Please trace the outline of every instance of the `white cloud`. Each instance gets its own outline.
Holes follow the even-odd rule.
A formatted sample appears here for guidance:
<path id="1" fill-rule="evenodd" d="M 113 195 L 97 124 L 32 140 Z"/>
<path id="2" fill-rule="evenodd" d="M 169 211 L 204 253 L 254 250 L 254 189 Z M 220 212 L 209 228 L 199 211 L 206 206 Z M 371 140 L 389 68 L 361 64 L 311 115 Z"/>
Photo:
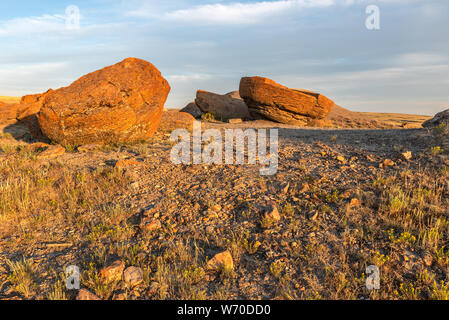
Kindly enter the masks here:
<path id="1" fill-rule="evenodd" d="M 173 75 L 167 76 L 167 78 L 169 81 L 170 82 L 183 82 L 200 81 L 207 80 L 211 78 L 211 75 L 205 74 L 201 74 L 195 73 L 197 74 L 189 74 L 177 75 Z"/>
<path id="2" fill-rule="evenodd" d="M 428 52 L 414 52 L 412 53 L 408 53 L 400 55 L 397 59 L 397 63 L 400 65 L 417 66 L 430 65 L 434 65 L 444 63 L 449 63 L 449 57 L 439 54 L 432 53 Z"/>
<path id="3" fill-rule="evenodd" d="M 332 0 L 284 0 L 280 1 L 268 1 L 248 3 L 214 4 L 204 5 L 166 13 L 164 19 L 182 22 L 208 24 L 249 24 L 261 21 L 266 17 L 296 9 L 320 7 L 328 7 L 334 5 L 336 1 Z"/>
<path id="4" fill-rule="evenodd" d="M 9 95 L 20 96 L 25 94 L 38 93 L 48 90 L 50 87 L 55 88 L 62 86 L 62 77 L 70 66 L 69 62 L 44 62 L 42 63 L 38 63 L 15 65 L 0 64 L 0 87 L 2 91 L 0 95 Z"/>
<path id="5" fill-rule="evenodd" d="M 26 17 L 16 18 L 8 21 L 0 22 L 0 36 L 12 36 L 32 34 L 39 33 L 43 33 L 64 31 L 66 28 L 66 21 L 64 16 L 60 15 L 42 15 L 44 16 L 30 17 Z"/>

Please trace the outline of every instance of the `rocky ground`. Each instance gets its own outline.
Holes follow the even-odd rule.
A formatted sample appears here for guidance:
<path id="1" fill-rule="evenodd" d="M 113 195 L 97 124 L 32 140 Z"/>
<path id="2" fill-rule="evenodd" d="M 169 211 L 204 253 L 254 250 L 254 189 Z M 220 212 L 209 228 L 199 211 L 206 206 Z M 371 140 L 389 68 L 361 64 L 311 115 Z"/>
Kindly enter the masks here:
<path id="1" fill-rule="evenodd" d="M 449 227 L 449 146 L 446 141 L 435 138 L 425 129 L 388 130 L 316 129 L 283 126 L 280 130 L 278 175 L 263 177 L 259 175 L 260 165 L 174 165 L 170 160 L 171 143 L 167 132 L 160 132 L 150 141 L 129 145 L 94 146 L 65 151 L 55 148 L 43 155 L 40 145 L 29 146 L 31 142 L 27 129 L 19 125 L 10 125 L 2 130 L 0 147 L 0 299 L 346 299 L 449 299 L 449 252 L 447 248 Z M 82 291 L 65 289 L 65 270 L 70 264 L 80 268 Z M 381 286 L 379 290 L 367 291 L 365 268 L 371 264 L 380 268 Z M 207 123 L 206 128 L 280 127 L 272 122 L 256 121 L 239 124 Z"/>

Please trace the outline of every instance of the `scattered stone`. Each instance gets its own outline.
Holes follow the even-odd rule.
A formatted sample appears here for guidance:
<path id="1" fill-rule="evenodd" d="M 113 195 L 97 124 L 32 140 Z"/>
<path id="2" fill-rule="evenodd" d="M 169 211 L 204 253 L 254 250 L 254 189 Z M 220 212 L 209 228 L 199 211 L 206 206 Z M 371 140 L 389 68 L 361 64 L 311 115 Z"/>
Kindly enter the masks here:
<path id="1" fill-rule="evenodd" d="M 141 184 L 137 181 L 135 182 L 134 182 L 129 185 L 131 189 L 135 190 L 139 189 L 140 185 Z"/>
<path id="2" fill-rule="evenodd" d="M 216 212 L 217 213 L 221 211 L 222 210 L 222 206 L 218 204 L 213 206 L 209 209 L 213 212 Z"/>
<path id="3" fill-rule="evenodd" d="M 113 263 L 106 267 L 100 270 L 100 273 L 104 279 L 105 279 L 109 282 L 121 281 L 122 279 L 123 272 L 125 268 L 125 266 L 124 262 L 120 260 L 117 260 L 113 262 Z"/>
<path id="4" fill-rule="evenodd" d="M 170 86 L 155 66 L 144 60 L 133 58 L 129 58 L 117 64 L 86 75 L 79 79 L 69 86 L 47 93 L 38 101 L 43 103 L 37 116 L 39 125 L 44 135 L 64 146 L 76 146 L 94 143 L 104 143 L 131 142 L 145 140 L 153 136 L 159 126 L 167 96 L 170 91 Z"/>
<path id="5" fill-rule="evenodd" d="M 251 115 L 263 117 L 277 122 L 298 125 L 307 125 L 312 119 L 324 119 L 335 105 L 333 101 L 322 95 L 311 91 L 298 89 L 290 89 L 277 83 L 270 79 L 259 77 L 243 77 L 240 83 L 240 94 L 248 106 Z"/>
<path id="6" fill-rule="evenodd" d="M 120 160 L 115 164 L 115 168 L 121 169 L 128 168 L 134 166 L 139 165 L 139 162 L 135 159 L 122 159 L 124 160 Z"/>
<path id="7" fill-rule="evenodd" d="M 430 252 L 426 251 L 424 254 L 422 259 L 425 265 L 425 266 L 430 267 L 433 263 L 433 257 Z"/>
<path id="8" fill-rule="evenodd" d="M 235 119 L 230 119 L 227 121 L 231 124 L 239 124 L 243 122 L 244 121 L 240 118 L 233 118 Z"/>
<path id="9" fill-rule="evenodd" d="M 76 298 L 76 300 L 84 301 L 95 300 L 101 300 L 100 298 L 91 292 L 85 289 L 80 289 Z"/>
<path id="10" fill-rule="evenodd" d="M 141 227 L 142 230 L 146 232 L 152 232 L 158 230 L 162 228 L 162 224 L 161 224 L 160 220 L 154 219 L 148 220 L 148 222 L 145 218 L 142 222 Z"/>
<path id="11" fill-rule="evenodd" d="M 382 168 L 383 167 L 391 167 L 395 165 L 395 162 L 390 159 L 385 159 L 381 165 L 380 167 Z"/>
<path id="12" fill-rule="evenodd" d="M 337 158 L 336 158 L 339 162 L 344 163 L 346 163 L 346 161 L 344 157 L 342 156 L 337 156 Z"/>
<path id="13" fill-rule="evenodd" d="M 350 207 L 359 207 L 360 205 L 360 201 L 358 199 L 354 198 L 350 201 Z"/>
<path id="14" fill-rule="evenodd" d="M 244 119 L 249 117 L 248 107 L 242 99 L 235 98 L 230 95 L 221 95 L 205 91 L 199 90 L 196 97 L 195 103 L 200 109 L 204 113 L 211 113 L 215 115 L 217 119 L 242 118 Z"/>
<path id="15" fill-rule="evenodd" d="M 87 144 L 85 145 L 80 146 L 77 148 L 78 152 L 84 153 L 88 153 L 99 149 L 102 146 L 98 144 Z"/>
<path id="16" fill-rule="evenodd" d="M 406 161 L 408 161 L 412 159 L 412 152 L 408 151 L 406 152 L 401 153 L 401 158 Z"/>
<path id="17" fill-rule="evenodd" d="M 38 142 L 31 144 L 26 147 L 28 151 L 35 152 L 41 149 L 44 150 L 48 149 L 50 146 L 49 144 L 41 142 Z"/>
<path id="18" fill-rule="evenodd" d="M 143 273 L 142 269 L 137 267 L 131 266 L 126 269 L 123 274 L 123 279 L 127 284 L 131 286 L 135 286 L 139 284 L 143 281 Z"/>
<path id="19" fill-rule="evenodd" d="M 265 213 L 265 218 L 271 220 L 276 221 L 280 221 L 281 219 L 281 217 L 278 210 L 276 206 L 272 204 L 267 209 Z"/>
<path id="20" fill-rule="evenodd" d="M 60 145 L 50 145 L 47 149 L 40 153 L 37 157 L 39 159 L 53 159 L 58 157 L 61 156 L 66 153 L 66 152 L 65 148 Z"/>
<path id="21" fill-rule="evenodd" d="M 230 271 L 234 269 L 234 264 L 232 256 L 230 252 L 231 251 L 225 251 L 214 256 L 207 264 L 207 270 L 221 271 L 222 270 Z"/>

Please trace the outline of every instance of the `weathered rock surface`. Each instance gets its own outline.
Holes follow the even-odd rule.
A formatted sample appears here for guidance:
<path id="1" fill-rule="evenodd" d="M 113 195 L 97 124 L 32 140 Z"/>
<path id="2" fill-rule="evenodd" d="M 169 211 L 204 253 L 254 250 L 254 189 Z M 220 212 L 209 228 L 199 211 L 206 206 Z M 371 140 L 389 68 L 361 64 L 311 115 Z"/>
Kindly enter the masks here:
<path id="1" fill-rule="evenodd" d="M 197 93 L 197 97 L 195 101 L 196 104 L 203 113 L 213 113 L 218 119 L 241 118 L 249 118 L 249 113 L 248 108 L 244 101 L 240 98 L 236 98 L 232 93 L 224 95 L 221 95 L 205 91 L 199 90 Z"/>
<path id="2" fill-rule="evenodd" d="M 15 120 L 17 115 L 18 109 L 20 105 L 16 104 L 11 104 L 0 102 L 0 123 L 4 123 L 8 122 L 13 121 Z"/>
<path id="3" fill-rule="evenodd" d="M 60 145 L 51 145 L 49 146 L 36 157 L 39 159 L 52 159 L 57 158 L 61 156 L 66 153 L 66 152 L 65 148 Z"/>
<path id="4" fill-rule="evenodd" d="M 206 265 L 207 270 L 222 271 L 222 270 L 231 271 L 234 269 L 234 264 L 232 256 L 229 250 L 215 255 L 209 262 L 208 260 L 207 267 Z"/>
<path id="5" fill-rule="evenodd" d="M 18 120 L 24 122 L 28 127 L 31 133 L 34 138 L 42 138 L 42 132 L 39 126 L 37 119 L 37 115 L 42 107 L 43 105 L 45 96 L 49 94 L 54 91 L 51 89 L 46 92 L 41 94 L 36 94 L 23 96 L 20 102 L 19 108 L 16 116 Z"/>
<path id="6" fill-rule="evenodd" d="M 274 121 L 287 124 L 302 125 L 308 125 L 311 120 L 324 119 L 329 113 L 334 106 L 334 102 L 321 94 L 310 91 L 297 89 L 290 89 L 277 83 L 270 79 L 259 77 L 245 77 L 241 79 L 240 88 L 240 95 L 244 100 L 248 106 L 250 113 L 256 117 L 261 116 Z"/>
<path id="7" fill-rule="evenodd" d="M 137 267 L 132 266 L 130 267 L 129 267 L 125 270 L 123 275 L 123 279 L 127 284 L 131 286 L 135 286 L 139 284 L 143 281 L 143 271 L 142 269 Z"/>
<path id="8" fill-rule="evenodd" d="M 78 293 L 76 300 L 84 301 L 95 300 L 101 300 L 100 298 L 91 292 L 85 289 L 81 289 Z"/>
<path id="9" fill-rule="evenodd" d="M 449 127 L 449 109 L 444 111 L 443 111 L 435 115 L 435 117 L 423 123 L 422 126 L 425 128 L 430 128 L 430 129 L 435 127 L 444 126 Z"/>
<path id="10" fill-rule="evenodd" d="M 171 88 L 157 68 L 147 61 L 134 58 L 128 58 L 121 62 L 84 76 L 69 86 L 48 93 L 38 99 L 40 104 L 42 98 L 42 107 L 37 117 L 40 128 L 47 137 L 65 146 L 77 146 L 92 143 L 105 143 L 130 142 L 147 139 L 155 133 L 159 125 L 166 100 Z"/>
<path id="11" fill-rule="evenodd" d="M 100 273 L 102 277 L 106 280 L 110 282 L 118 281 L 122 280 L 122 276 L 125 269 L 125 265 L 123 261 L 119 260 L 114 261 L 114 262 L 100 270 Z"/>
<path id="12" fill-rule="evenodd" d="M 193 130 L 193 125 L 195 118 L 190 114 L 185 112 L 181 112 L 177 110 L 169 110 L 163 112 L 162 119 L 160 125 L 159 130 L 164 131 L 171 131 L 177 129 L 184 129 Z"/>
<path id="13" fill-rule="evenodd" d="M 203 113 L 199 107 L 197 106 L 195 102 L 192 102 L 187 105 L 187 106 L 180 110 L 180 112 L 182 112 L 187 113 L 191 115 L 195 118 L 199 118 L 201 117 Z"/>

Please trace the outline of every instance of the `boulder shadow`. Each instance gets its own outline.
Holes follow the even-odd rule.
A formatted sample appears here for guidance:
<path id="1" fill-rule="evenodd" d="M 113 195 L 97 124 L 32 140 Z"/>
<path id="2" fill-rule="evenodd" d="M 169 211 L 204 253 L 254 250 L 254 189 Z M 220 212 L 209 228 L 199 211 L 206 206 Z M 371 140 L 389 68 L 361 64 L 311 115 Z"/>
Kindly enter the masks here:
<path id="1" fill-rule="evenodd" d="M 4 126 L 0 129 L 2 133 L 11 135 L 10 136 L 14 139 L 19 142 L 33 143 L 36 142 L 50 143 L 52 141 L 46 137 L 41 134 L 37 139 L 32 134 L 27 124 L 27 118 L 20 121 L 11 123 Z"/>

